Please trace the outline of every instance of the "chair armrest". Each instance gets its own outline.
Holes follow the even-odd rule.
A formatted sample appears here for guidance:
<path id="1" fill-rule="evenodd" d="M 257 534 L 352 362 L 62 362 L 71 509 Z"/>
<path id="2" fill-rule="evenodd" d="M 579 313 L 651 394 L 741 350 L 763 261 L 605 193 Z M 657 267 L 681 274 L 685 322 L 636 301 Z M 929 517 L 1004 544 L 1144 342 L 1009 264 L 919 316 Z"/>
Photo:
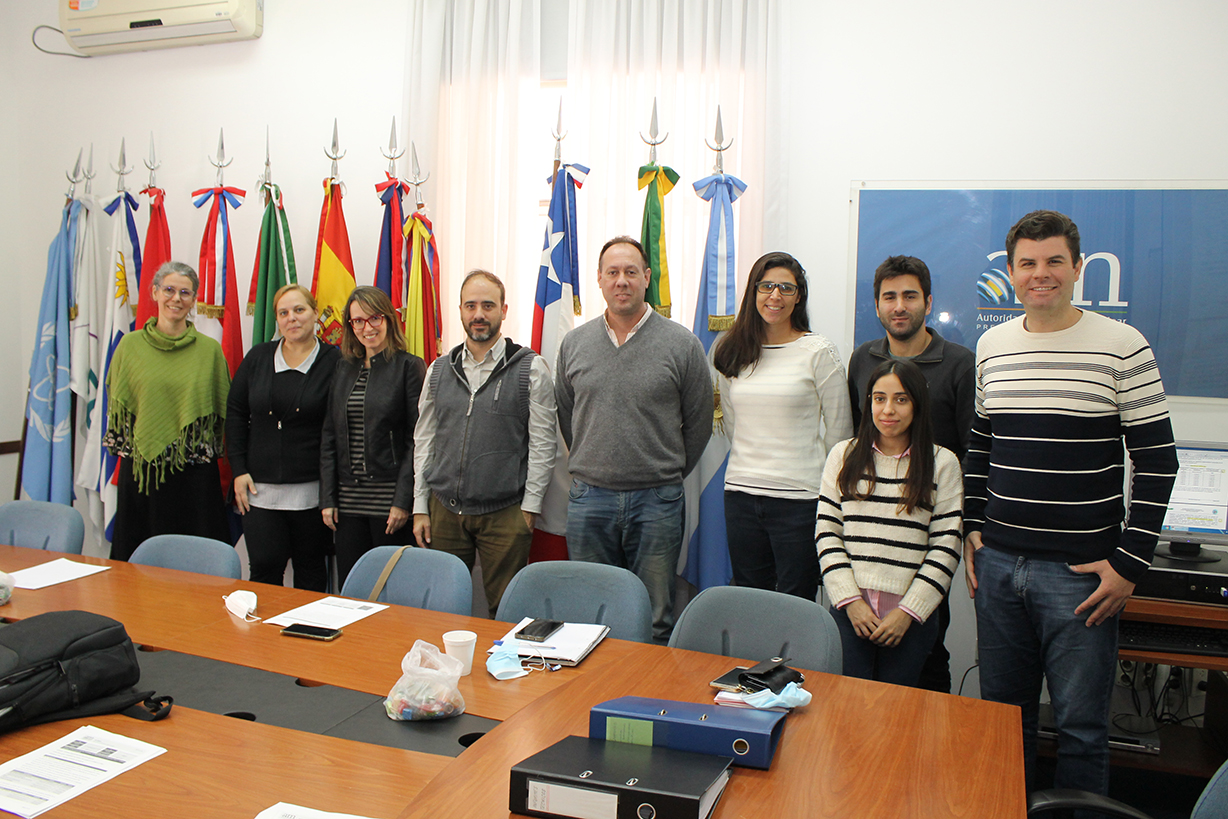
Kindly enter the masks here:
<path id="1" fill-rule="evenodd" d="M 1153 819 L 1149 815 L 1118 801 L 1105 796 L 1075 789 L 1051 789 L 1031 792 L 1028 798 L 1028 817 L 1040 816 L 1050 811 L 1076 809 L 1091 810 L 1098 811 L 1107 816 L 1125 819 Z"/>

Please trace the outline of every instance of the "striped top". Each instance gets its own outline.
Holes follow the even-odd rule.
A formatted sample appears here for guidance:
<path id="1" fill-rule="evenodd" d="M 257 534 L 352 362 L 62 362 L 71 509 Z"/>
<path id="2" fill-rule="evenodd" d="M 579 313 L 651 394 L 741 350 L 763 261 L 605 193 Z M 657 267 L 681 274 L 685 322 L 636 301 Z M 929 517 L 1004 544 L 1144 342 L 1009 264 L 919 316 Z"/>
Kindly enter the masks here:
<path id="1" fill-rule="evenodd" d="M 365 461 L 365 433 L 364 412 L 366 391 L 371 369 L 362 367 L 347 401 L 346 406 L 349 448 L 352 457 L 351 470 L 357 481 L 357 485 L 349 485 L 343 482 L 338 486 L 338 509 L 344 513 L 384 517 L 391 510 L 396 488 L 396 481 L 375 481 L 370 479 Z"/>
<path id="2" fill-rule="evenodd" d="M 947 593 L 960 558 L 962 485 L 959 461 L 950 450 L 935 445 L 934 489 L 931 506 L 920 506 L 906 514 L 900 508 L 910 457 L 897 458 L 874 451 L 876 479 L 874 492 L 863 501 L 841 495 L 837 480 L 852 439 L 834 445 L 825 463 L 816 529 L 816 543 L 822 579 L 830 600 L 836 602 L 859 596 L 864 588 L 903 596 L 899 605 L 925 622 Z"/>
<path id="3" fill-rule="evenodd" d="M 725 431 L 732 443 L 724 489 L 752 495 L 801 500 L 819 497 L 823 466 L 830 446 L 853 435 L 852 416 L 845 372 L 835 345 L 822 335 L 810 333 L 783 345 L 763 346 L 759 361 L 731 380 L 717 373 Z"/>
<path id="4" fill-rule="evenodd" d="M 1160 374 L 1147 340 L 1134 328 L 1085 310 L 1075 326 L 1051 333 L 1028 333 L 1021 316 L 984 333 L 977 347 L 976 415 L 965 463 L 966 529 L 982 532 L 984 544 L 1013 555 L 1078 564 L 1107 559 L 1121 577 L 1136 583 L 1149 567 L 1178 467 L 1173 436 Z M 1123 438 L 1134 467 L 1127 526 L 1124 506 L 1125 456 Z"/>

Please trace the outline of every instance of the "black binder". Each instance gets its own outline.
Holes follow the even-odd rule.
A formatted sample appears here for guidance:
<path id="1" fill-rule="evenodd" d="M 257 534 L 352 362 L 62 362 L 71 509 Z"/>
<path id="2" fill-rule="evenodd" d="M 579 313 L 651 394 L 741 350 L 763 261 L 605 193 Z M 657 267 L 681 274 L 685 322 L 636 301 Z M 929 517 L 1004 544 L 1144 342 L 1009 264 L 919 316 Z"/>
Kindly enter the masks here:
<path id="1" fill-rule="evenodd" d="M 708 819 L 729 778 L 731 759 L 665 748 L 570 736 L 515 765 L 511 771 L 509 808 L 512 812 L 534 816 L 576 819 Z"/>

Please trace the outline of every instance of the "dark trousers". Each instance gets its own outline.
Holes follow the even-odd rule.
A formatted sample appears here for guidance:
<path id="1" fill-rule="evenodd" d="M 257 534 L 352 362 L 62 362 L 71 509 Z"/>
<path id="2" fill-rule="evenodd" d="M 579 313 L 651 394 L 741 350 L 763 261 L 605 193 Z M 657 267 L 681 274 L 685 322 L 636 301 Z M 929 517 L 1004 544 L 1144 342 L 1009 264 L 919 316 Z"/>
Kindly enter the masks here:
<path id="1" fill-rule="evenodd" d="M 152 536 L 164 534 L 180 534 L 206 537 L 231 543 L 221 488 L 219 469 L 216 461 L 204 464 L 188 464 L 181 470 L 166 469 L 164 482 L 147 494 L 140 492 L 137 487 L 130 458 L 122 458 L 117 489 L 117 508 L 112 535 L 111 559 L 126 561 L 141 543 Z"/>
<path id="2" fill-rule="evenodd" d="M 843 668 L 844 676 L 873 680 L 916 688 L 922 666 L 931 649 L 937 630 L 937 619 L 932 615 L 924 624 L 913 621 L 897 646 L 889 648 L 880 647 L 869 640 L 857 635 L 844 609 L 832 608 L 831 612 L 840 632 L 843 654 Z"/>
<path id="3" fill-rule="evenodd" d="M 948 593 L 929 618 L 937 620 L 937 632 L 934 644 L 923 666 L 918 683 L 918 688 L 945 693 L 951 693 L 952 683 L 949 665 L 950 655 L 945 646 L 945 638 L 951 619 Z"/>
<path id="4" fill-rule="evenodd" d="M 252 581 L 279 585 L 283 584 L 287 560 L 293 563 L 295 588 L 322 592 L 326 589 L 327 575 L 327 558 L 332 550 L 332 532 L 324 525 L 319 509 L 293 510 L 271 510 L 252 506 L 242 519 Z"/>
<path id="5" fill-rule="evenodd" d="M 813 601 L 817 598 L 819 582 L 819 567 L 815 542 L 817 499 L 797 500 L 768 497 L 727 490 L 724 496 L 727 539 L 734 584 L 791 594 Z"/>
<path id="6" fill-rule="evenodd" d="M 404 545 L 413 543 L 412 527 L 408 524 L 390 535 L 385 533 L 387 522 L 387 516 L 372 516 L 360 515 L 339 511 L 336 525 L 335 546 L 339 584 L 343 587 L 347 576 L 362 555 L 379 545 Z"/>

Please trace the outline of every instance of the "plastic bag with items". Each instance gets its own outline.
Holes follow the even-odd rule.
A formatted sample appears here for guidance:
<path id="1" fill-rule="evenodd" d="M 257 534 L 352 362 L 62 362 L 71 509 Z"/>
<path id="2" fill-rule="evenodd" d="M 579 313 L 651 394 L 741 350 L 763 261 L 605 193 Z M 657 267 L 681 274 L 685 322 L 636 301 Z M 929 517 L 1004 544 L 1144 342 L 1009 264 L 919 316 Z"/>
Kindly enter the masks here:
<path id="1" fill-rule="evenodd" d="M 464 666 L 461 661 L 443 654 L 435 645 L 418 639 L 402 660 L 402 676 L 393 687 L 385 701 L 385 709 L 391 719 L 409 721 L 442 719 L 464 713 L 465 702 L 457 686 Z"/>

